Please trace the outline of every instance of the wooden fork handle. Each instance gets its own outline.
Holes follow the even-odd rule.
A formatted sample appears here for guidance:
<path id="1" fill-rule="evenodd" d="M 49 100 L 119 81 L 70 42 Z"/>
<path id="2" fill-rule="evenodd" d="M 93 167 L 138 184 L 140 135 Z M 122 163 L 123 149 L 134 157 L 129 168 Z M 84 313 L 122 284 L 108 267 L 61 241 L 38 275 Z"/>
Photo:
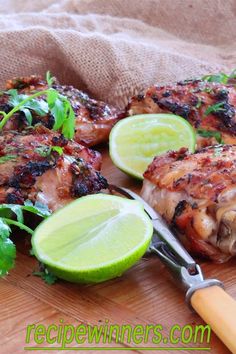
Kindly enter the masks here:
<path id="1" fill-rule="evenodd" d="M 194 292 L 191 298 L 191 304 L 194 309 L 206 323 L 210 325 L 212 329 L 225 345 L 230 349 L 233 354 L 236 354 L 236 301 L 229 295 L 219 286 L 210 286 L 210 287 L 199 289 Z"/>

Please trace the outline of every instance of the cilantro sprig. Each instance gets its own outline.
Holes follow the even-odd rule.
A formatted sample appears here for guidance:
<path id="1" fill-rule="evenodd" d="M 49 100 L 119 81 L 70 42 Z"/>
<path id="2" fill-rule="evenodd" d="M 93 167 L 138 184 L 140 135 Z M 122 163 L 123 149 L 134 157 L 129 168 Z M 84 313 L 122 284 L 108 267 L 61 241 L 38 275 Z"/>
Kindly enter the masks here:
<path id="1" fill-rule="evenodd" d="M 16 249 L 14 244 L 10 238 L 10 235 L 12 231 L 11 227 L 14 226 L 19 228 L 23 230 L 32 235 L 34 231 L 24 223 L 24 211 L 37 215 L 43 218 L 45 218 L 51 214 L 46 206 L 36 202 L 34 206 L 31 201 L 26 201 L 24 205 L 10 204 L 1 204 L 0 207 L 0 277 L 1 277 L 7 274 L 9 270 L 13 268 L 14 266 L 16 254 Z"/>
<path id="2" fill-rule="evenodd" d="M 19 94 L 16 89 L 12 89 L 4 92 L 10 96 L 8 104 L 13 108 L 7 113 L 1 110 L 0 113 L 3 117 L 0 123 L 0 131 L 7 122 L 15 113 L 19 111 L 23 112 L 29 125 L 32 125 L 33 118 L 31 112 L 34 112 L 40 116 L 44 116 L 49 113 L 54 117 L 54 121 L 53 130 L 61 130 L 63 134 L 66 138 L 71 139 L 74 137 L 75 129 L 75 116 L 74 111 L 71 105 L 69 100 L 64 96 L 59 93 L 56 89 L 52 88 L 53 79 L 48 71 L 46 75 L 46 80 L 48 85 L 48 89 L 36 92 L 31 95 Z M 37 98 L 42 97 L 41 100 Z"/>
<path id="3" fill-rule="evenodd" d="M 213 113 L 224 110 L 224 108 L 225 102 L 221 102 L 217 103 L 208 107 L 205 112 L 204 115 L 206 116 L 210 114 L 211 113 Z"/>
<path id="4" fill-rule="evenodd" d="M 37 152 L 40 156 L 45 157 L 49 156 L 54 150 L 56 152 L 60 155 L 64 154 L 63 153 L 63 148 L 59 146 L 52 146 L 42 145 L 40 146 L 36 148 L 35 147 L 35 152 Z M 1 164 L 1 159 L 0 162 Z"/>
<path id="5" fill-rule="evenodd" d="M 0 157 L 0 164 L 2 164 L 10 160 L 11 160 L 15 161 L 17 157 L 17 155 L 9 154 L 10 155 L 5 155 Z"/>
<path id="6" fill-rule="evenodd" d="M 226 84 L 232 79 L 236 79 L 236 69 L 235 69 L 231 72 L 232 73 L 228 75 L 222 72 L 218 73 L 219 74 L 206 75 L 202 77 L 202 80 L 209 82 L 214 82 L 219 83 Z"/>
<path id="7" fill-rule="evenodd" d="M 219 144 L 224 144 L 224 142 L 223 142 L 221 133 L 219 131 L 215 131 L 202 129 L 198 129 L 196 133 L 202 137 L 214 137 Z"/>
<path id="8" fill-rule="evenodd" d="M 34 270 L 33 275 L 41 277 L 42 281 L 43 279 L 45 283 L 51 285 L 55 283 L 58 279 L 57 277 L 46 268 L 44 264 L 40 264 L 40 269 L 39 271 L 35 271 Z"/>

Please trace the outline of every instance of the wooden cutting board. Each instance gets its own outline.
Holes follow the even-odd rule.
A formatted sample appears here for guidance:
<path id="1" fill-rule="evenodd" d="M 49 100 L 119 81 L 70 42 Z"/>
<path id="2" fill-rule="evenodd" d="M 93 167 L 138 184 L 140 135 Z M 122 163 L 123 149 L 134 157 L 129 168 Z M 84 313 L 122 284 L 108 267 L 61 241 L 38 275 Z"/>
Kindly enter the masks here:
<path id="1" fill-rule="evenodd" d="M 46 284 L 39 278 L 32 275 L 32 270 L 37 267 L 37 261 L 32 257 L 28 256 L 28 252 L 19 247 L 15 269 L 6 277 L 0 280 L 0 354 L 13 354 L 30 352 L 24 350 L 25 345 L 26 325 L 40 323 L 46 326 L 54 323 L 59 324 L 61 319 L 65 323 L 75 325 L 84 324 L 97 325 L 106 323 L 115 324 L 129 324 L 134 325 L 161 324 L 167 334 L 171 326 L 175 324 L 184 325 L 198 325 L 204 322 L 187 307 L 184 301 L 184 295 L 172 281 L 169 274 L 165 268 L 155 256 L 145 257 L 121 277 L 98 285 L 82 285 L 72 284 L 62 281 L 50 286 Z M 236 298 L 236 261 L 232 260 L 222 265 L 199 261 L 206 277 L 214 277 L 223 281 L 229 294 Z M 140 191 L 141 183 L 135 181 L 121 172 L 111 163 L 106 147 L 101 149 L 103 156 L 103 173 L 111 183 L 131 188 L 136 191 Z M 211 339 L 211 353 L 218 354 L 228 354 L 229 352 L 213 333 Z M 109 345 L 123 349 L 122 353 L 146 353 L 143 349 L 130 350 L 132 343 L 128 345 L 116 344 L 115 340 Z M 79 350 L 83 353 L 98 353 L 105 352 L 101 347 L 101 350 Z M 147 347 L 154 346 L 152 342 L 145 344 Z M 190 353 L 190 350 L 182 350 L 181 353 Z M 172 353 L 171 349 L 164 352 Z M 59 353 L 69 353 L 63 350 Z M 151 353 L 158 353 L 152 349 Z M 98 347 L 105 346 L 99 343 Z"/>

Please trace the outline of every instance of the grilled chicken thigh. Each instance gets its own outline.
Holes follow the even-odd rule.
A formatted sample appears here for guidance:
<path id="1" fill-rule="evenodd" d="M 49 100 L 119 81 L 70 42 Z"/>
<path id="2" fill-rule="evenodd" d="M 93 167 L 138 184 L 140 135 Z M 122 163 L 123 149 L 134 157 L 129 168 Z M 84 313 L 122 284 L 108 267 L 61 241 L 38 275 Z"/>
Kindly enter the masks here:
<path id="1" fill-rule="evenodd" d="M 215 261 L 220 262 L 225 261 L 232 256 L 236 255 L 236 145 L 218 145 L 202 149 L 194 154 L 190 154 L 183 148 L 176 152 L 169 152 L 161 156 L 156 157 L 144 174 L 145 179 L 142 190 L 142 197 L 159 212 L 174 229 L 187 248 L 194 253 L 210 258 Z"/>
<path id="2" fill-rule="evenodd" d="M 75 126 L 76 130 L 74 140 L 87 146 L 92 146 L 102 142 L 106 142 L 108 139 L 110 131 L 114 124 L 120 119 L 124 117 L 124 112 L 121 111 L 101 101 L 97 101 L 91 98 L 85 93 L 71 86 L 61 85 L 55 80 L 52 86 L 55 89 L 61 94 L 67 97 L 69 100 L 75 113 L 76 118 L 76 122 Z M 48 88 L 47 83 L 38 76 L 26 77 L 16 78 L 12 80 L 8 80 L 6 84 L 6 89 L 16 89 L 23 94 L 31 94 L 36 91 L 43 90 Z M 17 112 L 10 120 L 7 124 L 4 129 L 23 130 L 27 125 L 27 121 L 23 112 Z M 54 121 L 53 116 L 49 114 L 45 117 L 39 116 L 32 112 L 33 118 L 33 124 L 41 123 L 50 129 L 53 127 Z M 5 94 L 0 96 L 0 110 L 7 113 L 11 108 L 9 105 L 9 95 Z"/>
<path id="3" fill-rule="evenodd" d="M 236 90 L 235 85 L 231 84 L 224 85 L 220 83 L 209 82 L 201 80 L 187 80 L 174 85 L 158 86 L 156 85 L 151 87 L 143 94 L 138 95 L 132 98 L 127 108 L 129 115 L 133 115 L 147 113 L 171 113 L 184 117 L 200 133 L 197 140 L 198 148 L 223 142 L 229 144 L 236 144 Z M 211 134 L 206 132 L 211 130 Z"/>
<path id="4" fill-rule="evenodd" d="M 65 139 L 63 135 L 53 132 L 42 126 L 37 126 L 21 132 L 13 131 L 6 131 L 0 134 L 0 203 L 23 204 L 25 200 L 29 199 L 34 202 L 37 201 L 47 205 L 51 211 L 58 209 L 74 199 L 89 194 L 99 192 L 102 188 L 106 188 L 107 184 L 106 180 L 102 177 L 98 171 L 101 165 L 101 158 L 100 154 L 85 147 L 73 141 Z"/>

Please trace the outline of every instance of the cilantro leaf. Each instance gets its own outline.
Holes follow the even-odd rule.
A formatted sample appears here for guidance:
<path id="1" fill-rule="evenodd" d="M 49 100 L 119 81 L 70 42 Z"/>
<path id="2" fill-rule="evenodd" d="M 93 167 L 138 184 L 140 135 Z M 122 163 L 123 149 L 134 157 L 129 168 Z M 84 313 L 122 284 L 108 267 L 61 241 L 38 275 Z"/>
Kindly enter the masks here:
<path id="1" fill-rule="evenodd" d="M 10 235 L 11 230 L 9 226 L 7 224 L 1 217 L 0 220 L 0 238 L 3 240 L 7 239 Z"/>
<path id="2" fill-rule="evenodd" d="M 37 152 L 40 156 L 45 157 L 49 156 L 53 150 L 54 151 L 56 152 L 60 155 L 64 154 L 63 153 L 63 148 L 59 146 L 52 146 L 42 145 L 40 146 L 36 148 L 35 147 L 35 152 Z"/>
<path id="3" fill-rule="evenodd" d="M 22 106 L 29 109 L 30 109 L 40 116 L 45 116 L 49 111 L 48 104 L 43 99 L 37 100 L 33 99 L 29 101 Z M 25 95 L 24 94 L 25 98 L 26 98 L 30 97 Z M 21 110 L 23 111 L 22 108 Z"/>
<path id="4" fill-rule="evenodd" d="M 65 113 L 65 119 L 62 130 L 62 134 L 68 138 L 68 139 L 72 139 L 74 137 L 75 131 L 75 114 L 68 100 L 66 100 L 64 101 Z"/>
<path id="5" fill-rule="evenodd" d="M 29 109 L 33 110 L 37 114 L 41 116 L 43 116 L 47 114 L 49 110 L 48 108 L 48 104 L 42 99 L 34 100 L 36 99 L 27 100 L 30 96 L 23 94 L 18 94 L 18 93 L 16 89 L 12 89 L 5 92 L 9 95 L 10 95 L 9 104 L 10 106 L 15 107 L 20 106 L 19 110 L 23 112 L 25 115 L 27 120 L 30 125 L 32 124 L 32 117 L 31 113 Z"/>
<path id="6" fill-rule="evenodd" d="M 206 75 L 202 77 L 202 80 L 209 82 L 214 82 L 218 83 L 227 84 L 230 79 L 235 79 L 236 77 L 236 69 L 235 69 L 231 72 L 232 73 L 228 75 L 222 72 L 218 73 L 219 74 Z"/>
<path id="7" fill-rule="evenodd" d="M 208 107 L 205 112 L 204 115 L 206 116 L 210 114 L 210 113 L 214 113 L 220 110 L 224 110 L 223 105 L 224 107 L 225 102 L 221 102 L 217 103 Z"/>
<path id="8" fill-rule="evenodd" d="M 213 90 L 211 87 L 205 87 L 203 90 L 203 92 L 211 93 Z"/>
<path id="9" fill-rule="evenodd" d="M 214 137 L 219 144 L 224 144 L 223 140 L 222 139 L 221 133 L 217 131 L 213 131 L 201 129 L 198 129 L 197 131 L 198 135 L 200 135 L 202 137 Z"/>
<path id="10" fill-rule="evenodd" d="M 1 204 L 0 207 L 0 217 L 10 218 L 12 217 L 11 213 L 15 214 L 18 222 L 23 223 L 24 223 L 24 219 L 22 210 L 22 206 L 21 205 L 13 204 Z"/>
<path id="11" fill-rule="evenodd" d="M 9 238 L 11 230 L 10 228 L 5 221 L 1 218 L 0 219 L 0 277 L 1 277 L 7 274 L 8 270 L 14 267 L 14 262 L 16 254 L 16 252 L 15 247 L 13 243 Z"/>
<path id="12" fill-rule="evenodd" d="M 4 163 L 10 160 L 15 160 L 17 157 L 17 155 L 12 155 L 8 154 L 10 155 L 1 156 L 0 159 L 0 164 Z"/>
<path id="13" fill-rule="evenodd" d="M 231 73 L 229 76 L 229 79 L 236 79 L 236 67 Z"/>
<path id="14" fill-rule="evenodd" d="M 43 157 L 45 157 L 49 156 L 51 151 L 50 146 L 45 145 L 41 145 L 41 146 L 36 147 L 34 151 L 38 154 Z"/>
<path id="15" fill-rule="evenodd" d="M 59 146 L 52 146 L 51 149 L 51 151 L 55 151 L 56 152 L 60 155 L 64 154 L 63 153 L 63 148 Z"/>
<path id="16" fill-rule="evenodd" d="M 30 126 L 32 125 L 33 118 L 31 113 L 29 109 L 27 108 L 23 108 L 25 109 L 21 109 L 21 110 L 25 115 L 27 121 Z"/>
<path id="17" fill-rule="evenodd" d="M 9 238 L 2 238 L 0 235 L 0 277 L 1 277 L 7 274 L 9 270 L 13 268 L 15 263 L 16 251 L 15 245 L 13 243 Z M 0 227 L 0 234 L 1 232 L 1 225 Z"/>
<path id="18" fill-rule="evenodd" d="M 58 91 L 51 87 L 53 82 L 50 72 L 47 72 L 46 78 L 49 88 L 42 91 L 35 92 L 31 95 L 22 94 L 18 94 L 18 92 L 15 88 L 4 92 L 10 96 L 9 105 L 13 107 L 8 113 L 0 110 L 0 113 L 3 117 L 0 123 L 0 131 L 6 123 L 16 112 L 21 111 L 23 112 L 29 125 L 32 125 L 33 120 L 32 116 L 32 112 L 34 112 L 40 116 L 44 116 L 50 113 L 54 118 L 54 123 L 53 130 L 61 130 L 66 138 L 71 139 L 74 137 L 75 129 L 75 114 L 70 102 L 65 96 L 61 95 Z M 44 99 L 40 99 L 43 95 Z"/>
<path id="19" fill-rule="evenodd" d="M 44 266 L 43 265 L 43 270 L 38 272 L 33 272 L 33 275 L 41 277 L 45 282 L 46 283 L 50 285 L 54 284 L 57 280 L 58 278 L 52 273 Z"/>
<path id="20" fill-rule="evenodd" d="M 51 213 L 47 206 L 37 201 L 33 205 L 32 201 L 28 200 L 26 200 L 24 204 L 24 206 L 21 206 L 23 210 L 28 211 L 32 213 L 40 216 L 45 218 L 46 217 L 51 215 Z"/>
<path id="21" fill-rule="evenodd" d="M 51 75 L 50 71 L 47 71 L 46 74 L 46 80 L 49 87 L 51 87 L 53 83 L 53 81 L 54 81 L 52 76 Z"/>
<path id="22" fill-rule="evenodd" d="M 9 239 L 11 231 L 11 225 L 17 226 L 19 228 L 31 234 L 34 231 L 24 224 L 24 220 L 23 211 L 27 211 L 40 216 L 44 218 L 51 214 L 46 206 L 36 202 L 34 206 L 31 201 L 26 201 L 25 205 L 9 204 L 1 204 L 0 207 L 0 277 L 6 275 L 9 270 L 14 267 L 14 262 L 16 254 L 15 246 L 11 240 Z"/>
<path id="23" fill-rule="evenodd" d="M 55 90 L 52 89 L 48 91 L 47 97 L 47 101 L 52 114 L 54 118 L 54 121 L 53 130 L 57 130 L 61 128 L 63 124 L 64 120 L 65 113 L 64 110 L 63 102 L 60 98 L 60 97 L 59 93 Z"/>
<path id="24" fill-rule="evenodd" d="M 196 108 L 200 108 L 202 104 L 202 102 L 201 98 L 198 97 L 198 102 L 197 100 Z"/>
<path id="25" fill-rule="evenodd" d="M 61 95 L 55 90 L 53 89 L 49 89 L 47 95 L 47 99 L 48 105 L 53 116 L 55 121 L 53 126 L 53 130 L 58 130 L 62 128 L 62 132 L 64 136 L 70 139 L 73 138 L 74 134 L 75 124 L 75 115 L 73 110 L 69 101 L 65 96 Z"/>
<path id="26" fill-rule="evenodd" d="M 214 82 L 226 84 L 228 81 L 228 77 L 229 79 L 228 75 L 227 75 L 223 73 L 217 73 L 219 74 L 207 75 L 203 76 L 202 79 L 202 80 L 210 82 Z"/>

